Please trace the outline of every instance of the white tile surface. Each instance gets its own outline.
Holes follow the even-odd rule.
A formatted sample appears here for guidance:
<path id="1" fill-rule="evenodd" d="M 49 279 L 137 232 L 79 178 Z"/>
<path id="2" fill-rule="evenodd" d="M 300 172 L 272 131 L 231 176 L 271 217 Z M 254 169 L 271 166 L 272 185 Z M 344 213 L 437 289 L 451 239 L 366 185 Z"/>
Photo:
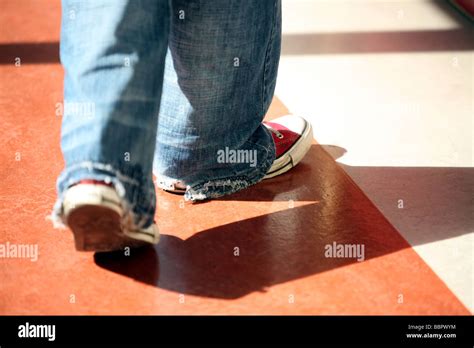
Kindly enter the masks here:
<path id="1" fill-rule="evenodd" d="M 319 143 L 338 146 L 343 149 L 332 148 L 335 152 L 346 151 L 338 160 L 346 171 L 423 258 L 468 308 L 473 312 L 473 262 L 474 238 L 473 189 L 474 185 L 473 152 L 473 89 L 474 74 L 473 70 L 474 26 L 448 6 L 434 1 L 322 0 L 284 0 L 284 42 L 276 94 L 292 112 L 304 115 L 312 120 L 315 137 Z M 402 211 L 397 206 L 398 199 L 404 199 L 405 207 Z"/>

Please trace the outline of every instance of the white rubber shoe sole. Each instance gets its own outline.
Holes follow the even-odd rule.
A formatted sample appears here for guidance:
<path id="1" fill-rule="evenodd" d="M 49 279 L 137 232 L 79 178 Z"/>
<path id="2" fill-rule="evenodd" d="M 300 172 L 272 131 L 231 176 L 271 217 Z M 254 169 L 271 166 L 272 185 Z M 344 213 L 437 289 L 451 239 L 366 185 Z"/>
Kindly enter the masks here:
<path id="1" fill-rule="evenodd" d="M 76 249 L 80 251 L 112 251 L 124 249 L 126 247 L 134 248 L 149 244 L 157 244 L 159 241 L 159 233 L 155 223 L 146 229 L 138 230 L 128 230 L 121 225 L 121 220 L 123 212 L 119 197 L 114 188 L 105 185 L 87 184 L 78 184 L 68 189 L 64 195 L 63 206 L 63 211 L 66 222 L 74 234 Z"/>

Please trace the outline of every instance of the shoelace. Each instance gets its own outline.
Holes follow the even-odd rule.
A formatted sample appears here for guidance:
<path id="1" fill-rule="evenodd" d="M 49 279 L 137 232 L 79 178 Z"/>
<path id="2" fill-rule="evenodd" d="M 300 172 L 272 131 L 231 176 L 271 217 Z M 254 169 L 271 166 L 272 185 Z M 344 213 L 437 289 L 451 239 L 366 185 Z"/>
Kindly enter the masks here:
<path id="1" fill-rule="evenodd" d="M 281 139 L 285 136 L 277 130 L 273 128 L 269 125 L 265 123 L 263 123 L 267 128 L 267 129 L 273 133 L 280 139 Z"/>

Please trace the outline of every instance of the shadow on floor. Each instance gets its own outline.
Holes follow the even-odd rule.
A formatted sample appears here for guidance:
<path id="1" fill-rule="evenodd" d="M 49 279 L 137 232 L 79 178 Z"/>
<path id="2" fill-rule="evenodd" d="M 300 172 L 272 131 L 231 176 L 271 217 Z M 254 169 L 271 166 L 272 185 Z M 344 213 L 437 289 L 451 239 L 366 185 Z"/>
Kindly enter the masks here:
<path id="1" fill-rule="evenodd" d="M 434 0 L 427 3 L 448 16 L 459 26 L 455 29 L 433 30 L 394 31 L 366 32 L 314 33 L 290 34 L 284 35 L 282 41 L 282 55 L 304 55 L 381 53 L 447 51 L 462 51 L 474 49 L 474 30 L 473 23 L 459 12 L 457 8 L 444 1 Z"/>
<path id="2" fill-rule="evenodd" d="M 456 8 L 444 2 L 435 0 L 430 3 L 449 16 L 460 26 L 456 29 L 434 30 L 370 32 L 320 33 L 284 34 L 282 40 L 282 55 L 329 54 L 410 52 L 437 51 L 461 51 L 474 49 L 474 29 L 471 21 L 458 12 Z M 23 43 L 0 43 L 0 64 L 14 64 L 17 57 L 21 58 L 21 64 L 59 64 L 59 42 L 47 42 L 41 43 L 25 42 Z"/>
<path id="3" fill-rule="evenodd" d="M 333 54 L 391 53 L 406 52 L 455 51 L 468 51 L 474 49 L 474 39 L 472 28 L 466 28 L 462 29 L 390 32 L 355 32 L 333 33 L 309 34 L 292 34 L 284 35 L 282 43 L 282 55 L 310 55 Z"/>
<path id="4" fill-rule="evenodd" d="M 365 245 L 365 261 L 410 247 L 385 217 L 343 171 L 331 156 L 340 157 L 346 150 L 333 146 L 313 145 L 305 160 L 289 174 L 257 185 L 249 189 L 224 198 L 224 200 L 266 201 L 279 200 L 310 201 L 306 205 L 290 208 L 279 212 L 235 222 L 200 232 L 185 240 L 169 235 L 163 235 L 157 247 L 133 251 L 133 256 L 123 256 L 123 252 L 94 255 L 98 266 L 156 287 L 181 293 L 214 298 L 235 299 L 256 291 L 264 292 L 270 286 L 327 271 L 357 262 L 355 258 L 325 258 L 326 246 L 333 243 Z M 414 224 L 425 233 L 418 238 L 418 243 L 427 243 L 472 232 L 472 220 L 462 214 L 467 213 L 468 206 L 445 205 L 450 209 L 449 221 L 435 215 L 425 219 L 423 223 Z M 410 172 L 404 177 L 410 185 L 384 175 L 370 180 L 379 180 L 387 186 L 380 192 L 384 192 L 389 188 L 396 192 L 411 190 L 417 195 L 426 196 L 432 188 L 411 175 L 412 168 L 393 168 Z M 406 226 L 410 227 L 413 222 L 410 218 L 419 219 L 418 215 L 408 208 L 407 202 Z M 450 170 L 456 172 L 458 168 L 429 168 L 433 171 Z M 240 256 L 233 255 L 237 246 Z M 428 204 L 423 208 L 429 210 L 432 205 Z M 457 223 L 465 224 L 461 226 L 453 226 Z M 462 174 L 472 174 L 472 170 Z M 393 204 L 397 207 L 397 199 Z"/>

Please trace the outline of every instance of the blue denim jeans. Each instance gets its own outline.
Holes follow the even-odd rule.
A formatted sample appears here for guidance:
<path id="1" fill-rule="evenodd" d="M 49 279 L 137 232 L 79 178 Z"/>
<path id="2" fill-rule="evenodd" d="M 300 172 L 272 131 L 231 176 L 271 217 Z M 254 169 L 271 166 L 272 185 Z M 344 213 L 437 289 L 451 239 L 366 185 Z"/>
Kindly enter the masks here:
<path id="1" fill-rule="evenodd" d="M 62 0 L 61 61 L 65 69 L 63 118 L 61 136 L 61 146 L 66 166 L 58 179 L 58 197 L 53 214 L 58 223 L 62 220 L 62 197 L 67 188 L 84 179 L 102 180 L 113 185 L 123 200 L 127 218 L 136 227 L 146 227 L 153 222 L 156 204 L 153 177 L 155 173 L 158 186 L 171 188 L 178 182 L 186 186 L 185 198 L 192 201 L 214 198 L 240 190 L 261 180 L 270 167 L 275 157 L 274 143 L 270 134 L 261 123 L 273 96 L 280 53 L 281 29 L 281 0 Z M 218 160 L 223 151 L 255 154 L 255 161 Z"/>

